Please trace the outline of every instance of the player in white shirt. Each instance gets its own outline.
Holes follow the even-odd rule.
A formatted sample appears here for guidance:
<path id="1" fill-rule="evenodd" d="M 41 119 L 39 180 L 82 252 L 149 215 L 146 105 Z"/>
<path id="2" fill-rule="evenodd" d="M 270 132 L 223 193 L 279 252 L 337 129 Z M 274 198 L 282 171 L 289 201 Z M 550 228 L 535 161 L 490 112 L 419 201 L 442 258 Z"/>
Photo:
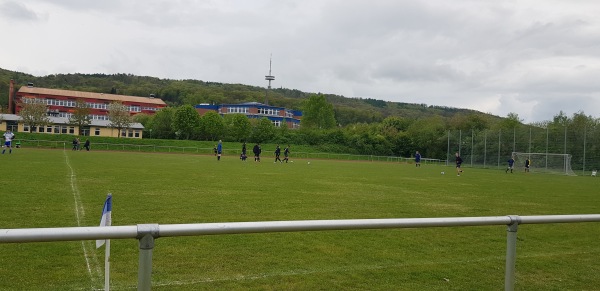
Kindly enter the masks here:
<path id="1" fill-rule="evenodd" d="M 3 153 L 4 155 L 6 148 L 9 148 L 9 154 L 12 153 L 12 140 L 14 139 L 14 135 L 9 128 L 3 135 L 5 140 L 4 146 L 5 145 L 2 151 L 2 155 Z"/>

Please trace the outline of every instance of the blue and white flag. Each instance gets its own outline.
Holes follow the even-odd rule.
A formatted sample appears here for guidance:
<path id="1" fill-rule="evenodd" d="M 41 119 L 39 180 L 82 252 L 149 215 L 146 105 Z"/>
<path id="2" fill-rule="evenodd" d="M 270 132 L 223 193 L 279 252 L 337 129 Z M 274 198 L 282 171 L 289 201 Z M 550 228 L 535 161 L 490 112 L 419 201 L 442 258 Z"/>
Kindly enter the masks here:
<path id="1" fill-rule="evenodd" d="M 111 226 L 111 220 L 112 200 L 112 195 L 110 194 L 109 193 L 104 204 L 100 225 L 101 227 L 104 226 Z M 102 246 L 105 242 L 107 240 L 97 240 L 96 243 L 96 247 L 98 248 Z"/>

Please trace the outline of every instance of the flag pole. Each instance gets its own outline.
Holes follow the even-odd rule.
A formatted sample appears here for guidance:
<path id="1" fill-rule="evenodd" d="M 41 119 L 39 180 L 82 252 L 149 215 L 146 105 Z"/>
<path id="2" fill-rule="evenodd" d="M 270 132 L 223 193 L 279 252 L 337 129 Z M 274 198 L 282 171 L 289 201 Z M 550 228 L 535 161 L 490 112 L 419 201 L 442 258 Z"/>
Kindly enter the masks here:
<path id="1" fill-rule="evenodd" d="M 96 248 L 98 248 L 105 244 L 105 286 L 104 290 L 108 291 L 110 288 L 110 239 L 103 240 L 96 240 Z M 107 226 L 111 226 L 112 222 L 111 216 L 112 208 L 112 194 L 109 193 L 105 201 L 103 209 L 101 218 L 100 227 Z"/>
<path id="2" fill-rule="evenodd" d="M 105 291 L 109 291 L 110 289 L 110 240 L 107 240 L 106 244 L 105 257 Z"/>
<path id="3" fill-rule="evenodd" d="M 109 291 L 110 289 L 110 239 L 106 239 L 105 258 L 105 291 Z M 110 226 L 111 220 L 111 212 L 108 212 L 109 219 L 108 217 L 109 225 L 107 226 Z"/>

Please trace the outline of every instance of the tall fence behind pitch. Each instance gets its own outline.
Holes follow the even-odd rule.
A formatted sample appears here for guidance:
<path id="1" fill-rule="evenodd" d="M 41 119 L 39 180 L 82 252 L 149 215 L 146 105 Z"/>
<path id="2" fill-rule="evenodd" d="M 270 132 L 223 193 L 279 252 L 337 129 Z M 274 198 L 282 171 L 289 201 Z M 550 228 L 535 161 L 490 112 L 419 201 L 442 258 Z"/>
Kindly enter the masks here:
<path id="1" fill-rule="evenodd" d="M 426 156 L 422 159 L 422 163 L 445 164 L 452 164 L 455 152 L 459 152 L 464 161 L 463 166 L 491 168 L 503 168 L 513 152 L 568 154 L 572 155 L 571 168 L 577 174 L 586 175 L 595 170 L 600 170 L 600 128 L 550 127 L 542 128 L 534 126 L 522 126 L 507 130 L 446 130 L 443 135 L 426 145 L 429 149 L 415 148 L 422 152 L 429 152 L 433 156 Z M 130 144 L 95 143 L 91 145 L 94 150 L 109 150 L 151 152 L 212 154 L 213 148 L 166 146 Z M 367 161 L 400 162 L 413 162 L 413 157 L 344 154 L 334 153 L 292 152 L 292 158 L 315 159 L 329 159 Z M 34 140 L 20 140 L 21 146 L 31 146 L 51 148 L 70 148 L 70 142 L 60 141 Z M 242 152 L 240 148 L 231 149 L 225 148 L 224 155 L 238 155 Z M 264 151 L 263 157 L 268 158 L 272 156 L 271 152 Z"/>
<path id="2" fill-rule="evenodd" d="M 459 152 L 463 160 L 463 165 L 475 167 L 494 168 L 500 168 L 505 167 L 508 160 L 513 152 L 568 154 L 572 155 L 571 167 L 576 174 L 587 175 L 593 170 L 600 170 L 600 130 L 584 128 L 574 130 L 567 127 L 549 127 L 543 128 L 532 126 L 523 126 L 507 130 L 455 130 L 446 132 L 447 148 L 446 157 L 447 163 L 452 164 L 455 152 Z"/>

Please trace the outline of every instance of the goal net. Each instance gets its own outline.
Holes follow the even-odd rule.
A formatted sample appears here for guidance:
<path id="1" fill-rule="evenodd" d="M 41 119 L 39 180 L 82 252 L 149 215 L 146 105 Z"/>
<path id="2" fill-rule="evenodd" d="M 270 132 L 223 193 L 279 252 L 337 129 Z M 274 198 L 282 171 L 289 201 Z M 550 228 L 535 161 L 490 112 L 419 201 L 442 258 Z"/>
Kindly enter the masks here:
<path id="1" fill-rule="evenodd" d="M 514 169 L 524 169 L 525 165 L 525 161 L 529 158 L 530 162 L 530 172 L 541 172 L 552 173 L 575 176 L 576 175 L 571 168 L 571 154 L 538 153 L 533 153 L 513 152 L 512 155 L 515 161 Z"/>

